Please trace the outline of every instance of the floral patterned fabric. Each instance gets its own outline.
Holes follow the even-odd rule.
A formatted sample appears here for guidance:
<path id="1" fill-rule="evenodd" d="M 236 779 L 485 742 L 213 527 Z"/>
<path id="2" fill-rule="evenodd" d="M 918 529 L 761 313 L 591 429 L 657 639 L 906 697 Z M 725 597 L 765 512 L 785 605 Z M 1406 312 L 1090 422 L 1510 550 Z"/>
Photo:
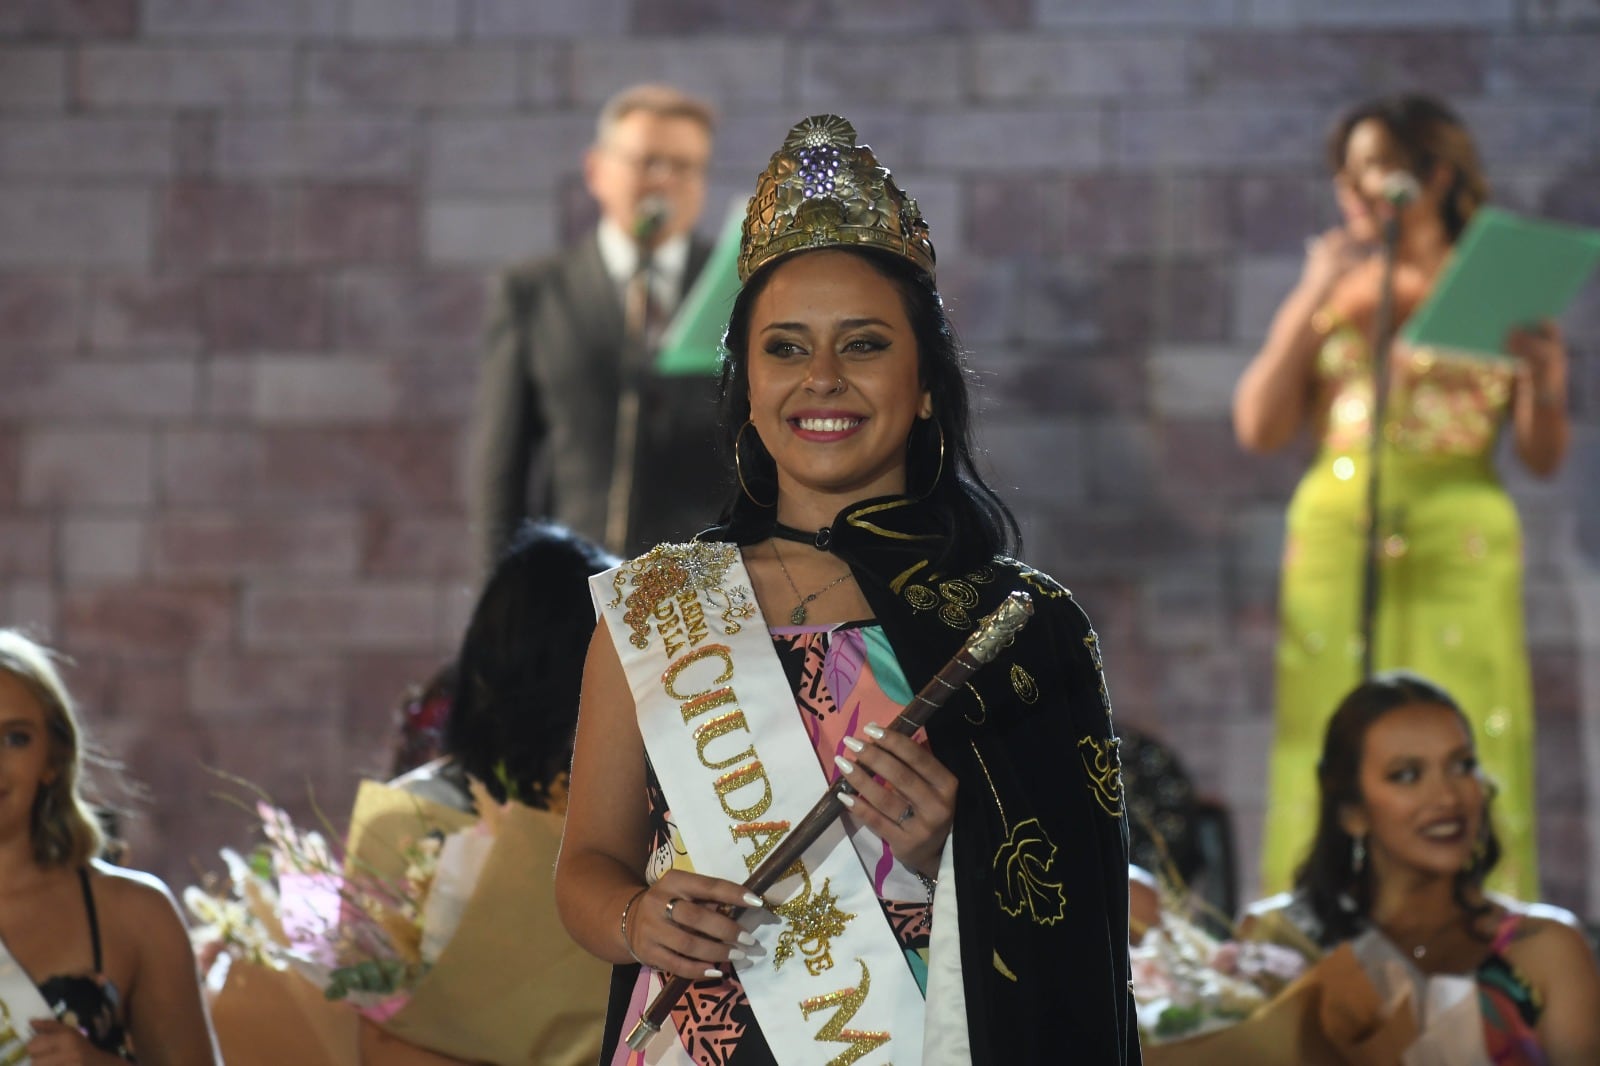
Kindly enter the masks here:
<path id="1" fill-rule="evenodd" d="M 796 698 L 796 705 L 821 766 L 830 783 L 839 775 L 834 756 L 848 753 L 842 742 L 867 722 L 888 723 L 914 695 L 880 628 L 866 623 L 835 626 L 771 627 L 774 644 Z M 765 1066 L 774 1062 L 736 973 L 724 978 L 694 982 L 667 1022 L 695 1066 Z M 886 844 L 845 816 L 844 820 L 918 984 L 926 990 L 927 952 L 931 931 L 931 909 L 923 885 L 911 871 L 895 861 Z M 653 768 L 647 781 L 652 837 L 648 877 L 654 881 L 686 853 Z M 643 1007 L 650 972 L 641 971 L 631 996 L 636 1007 Z M 645 1061 L 641 1052 L 612 1060 L 634 1066 Z"/>
<path id="2" fill-rule="evenodd" d="M 1534 816 L 1532 690 L 1524 636 L 1522 593 L 1522 534 L 1516 510 L 1493 469 L 1492 454 L 1512 398 L 1513 370 L 1509 364 L 1404 346 L 1395 348 L 1384 439 L 1379 510 L 1379 589 L 1373 661 L 1376 669 L 1410 668 L 1453 693 L 1471 720 L 1483 767 L 1499 787 L 1493 815 L 1504 853 L 1489 886 L 1520 898 L 1538 898 Z M 1264 895 L 1286 889 L 1314 834 L 1316 811 L 1315 767 L 1328 715 L 1360 678 L 1362 576 L 1365 551 L 1372 377 L 1368 347 L 1361 333 L 1346 324 L 1330 332 L 1317 361 L 1319 388 L 1330 403 L 1321 448 L 1290 501 L 1280 588 L 1280 632 L 1276 668 L 1276 719 L 1261 885 Z"/>
<path id="3" fill-rule="evenodd" d="M 68 1025 L 79 1028 L 96 1049 L 108 1052 L 130 1061 L 135 1061 L 127 1036 L 119 1019 L 120 997 L 117 987 L 100 972 L 103 965 L 98 920 L 87 869 L 79 870 L 81 889 L 90 931 L 95 971 L 93 975 L 63 975 L 51 977 L 39 983 L 39 992 L 60 1021 Z"/>

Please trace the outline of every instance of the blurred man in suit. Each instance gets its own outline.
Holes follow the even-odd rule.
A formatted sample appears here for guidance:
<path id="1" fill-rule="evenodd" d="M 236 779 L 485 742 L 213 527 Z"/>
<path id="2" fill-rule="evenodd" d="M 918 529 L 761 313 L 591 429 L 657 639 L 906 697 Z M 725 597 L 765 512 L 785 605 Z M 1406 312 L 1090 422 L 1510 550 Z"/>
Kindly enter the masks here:
<path id="1" fill-rule="evenodd" d="M 517 265 L 499 278 L 480 384 L 472 516 L 483 568 L 488 570 L 523 516 L 551 517 L 621 553 L 633 554 L 661 540 L 686 540 L 715 519 L 723 489 L 714 450 L 714 382 L 704 377 L 671 379 L 650 372 L 662 328 L 706 261 L 710 248 L 692 234 L 703 204 L 716 120 L 709 104 L 665 85 L 638 85 L 616 94 L 600 112 L 595 140 L 583 160 L 586 186 L 600 209 L 598 226 L 580 242 L 548 258 Z"/>

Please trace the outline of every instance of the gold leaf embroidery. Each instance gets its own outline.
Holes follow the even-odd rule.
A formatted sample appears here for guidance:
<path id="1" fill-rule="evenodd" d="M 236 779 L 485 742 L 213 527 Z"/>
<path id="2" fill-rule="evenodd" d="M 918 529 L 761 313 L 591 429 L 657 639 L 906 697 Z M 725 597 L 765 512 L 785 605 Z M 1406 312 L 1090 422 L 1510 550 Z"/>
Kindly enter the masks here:
<path id="1" fill-rule="evenodd" d="M 1052 925 L 1064 916 L 1066 898 L 1061 882 L 1048 880 L 1058 848 L 1048 838 L 1037 819 L 1029 819 L 1019 823 L 1012 829 L 1008 841 L 995 853 L 993 865 L 998 881 L 996 895 L 1002 910 L 1012 917 L 1020 917 L 1026 910 L 1028 919 L 1037 924 Z"/>
<path id="2" fill-rule="evenodd" d="M 1105 812 L 1116 818 L 1123 817 L 1123 790 L 1119 754 L 1120 738 L 1112 736 L 1101 742 L 1092 736 L 1084 736 L 1078 743 L 1079 752 L 1088 778 L 1090 792 Z"/>

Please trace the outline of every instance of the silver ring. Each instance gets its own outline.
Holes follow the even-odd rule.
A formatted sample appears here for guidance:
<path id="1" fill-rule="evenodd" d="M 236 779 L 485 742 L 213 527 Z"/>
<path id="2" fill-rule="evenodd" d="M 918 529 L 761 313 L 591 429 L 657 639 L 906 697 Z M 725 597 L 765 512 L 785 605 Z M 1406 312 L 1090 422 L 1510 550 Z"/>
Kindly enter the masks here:
<path id="1" fill-rule="evenodd" d="M 899 826 L 909 819 L 914 816 L 915 812 L 914 807 L 908 804 L 905 810 L 896 820 L 896 825 Z"/>
<path id="2" fill-rule="evenodd" d="M 672 897 L 665 905 L 664 909 L 666 918 L 670 921 L 674 921 L 673 911 L 676 903 L 680 901 L 681 897 Z"/>

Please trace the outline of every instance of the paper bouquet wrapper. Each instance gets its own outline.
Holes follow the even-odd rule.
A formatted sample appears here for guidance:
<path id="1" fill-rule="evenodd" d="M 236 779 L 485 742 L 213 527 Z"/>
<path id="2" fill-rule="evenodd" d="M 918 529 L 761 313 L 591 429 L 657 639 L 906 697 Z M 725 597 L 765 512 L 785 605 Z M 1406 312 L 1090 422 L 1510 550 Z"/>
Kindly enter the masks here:
<path id="1" fill-rule="evenodd" d="M 1147 1066 L 1400 1066 L 1406 1049 L 1417 1038 L 1417 1027 L 1408 998 L 1384 1003 L 1349 945 L 1344 945 L 1324 957 L 1250 1017 L 1232 1026 L 1200 1036 L 1157 1044 L 1145 1044 L 1143 1058 Z"/>
<path id="2" fill-rule="evenodd" d="M 497 1066 L 573 1066 L 598 1062 L 611 969 L 573 943 L 557 917 L 553 894 L 553 871 L 562 829 L 560 816 L 514 804 L 499 816 L 495 841 L 453 937 L 402 1008 L 380 1024 L 385 1035 L 454 1059 Z M 359 1042 L 362 1017 L 348 1005 L 325 1000 L 320 990 L 300 976 L 245 966 L 237 990 L 232 974 L 212 1010 L 228 1064 L 345 1063 L 372 1061 L 349 1057 L 352 1032 Z M 404 867 L 403 842 L 433 828 L 469 824 L 473 819 L 396 789 L 366 781 L 358 794 L 346 851 L 353 864 L 395 878 Z M 259 1055 L 236 1047 L 267 1029 L 299 1030 L 281 1037 L 315 1042 L 316 1053 Z"/>

